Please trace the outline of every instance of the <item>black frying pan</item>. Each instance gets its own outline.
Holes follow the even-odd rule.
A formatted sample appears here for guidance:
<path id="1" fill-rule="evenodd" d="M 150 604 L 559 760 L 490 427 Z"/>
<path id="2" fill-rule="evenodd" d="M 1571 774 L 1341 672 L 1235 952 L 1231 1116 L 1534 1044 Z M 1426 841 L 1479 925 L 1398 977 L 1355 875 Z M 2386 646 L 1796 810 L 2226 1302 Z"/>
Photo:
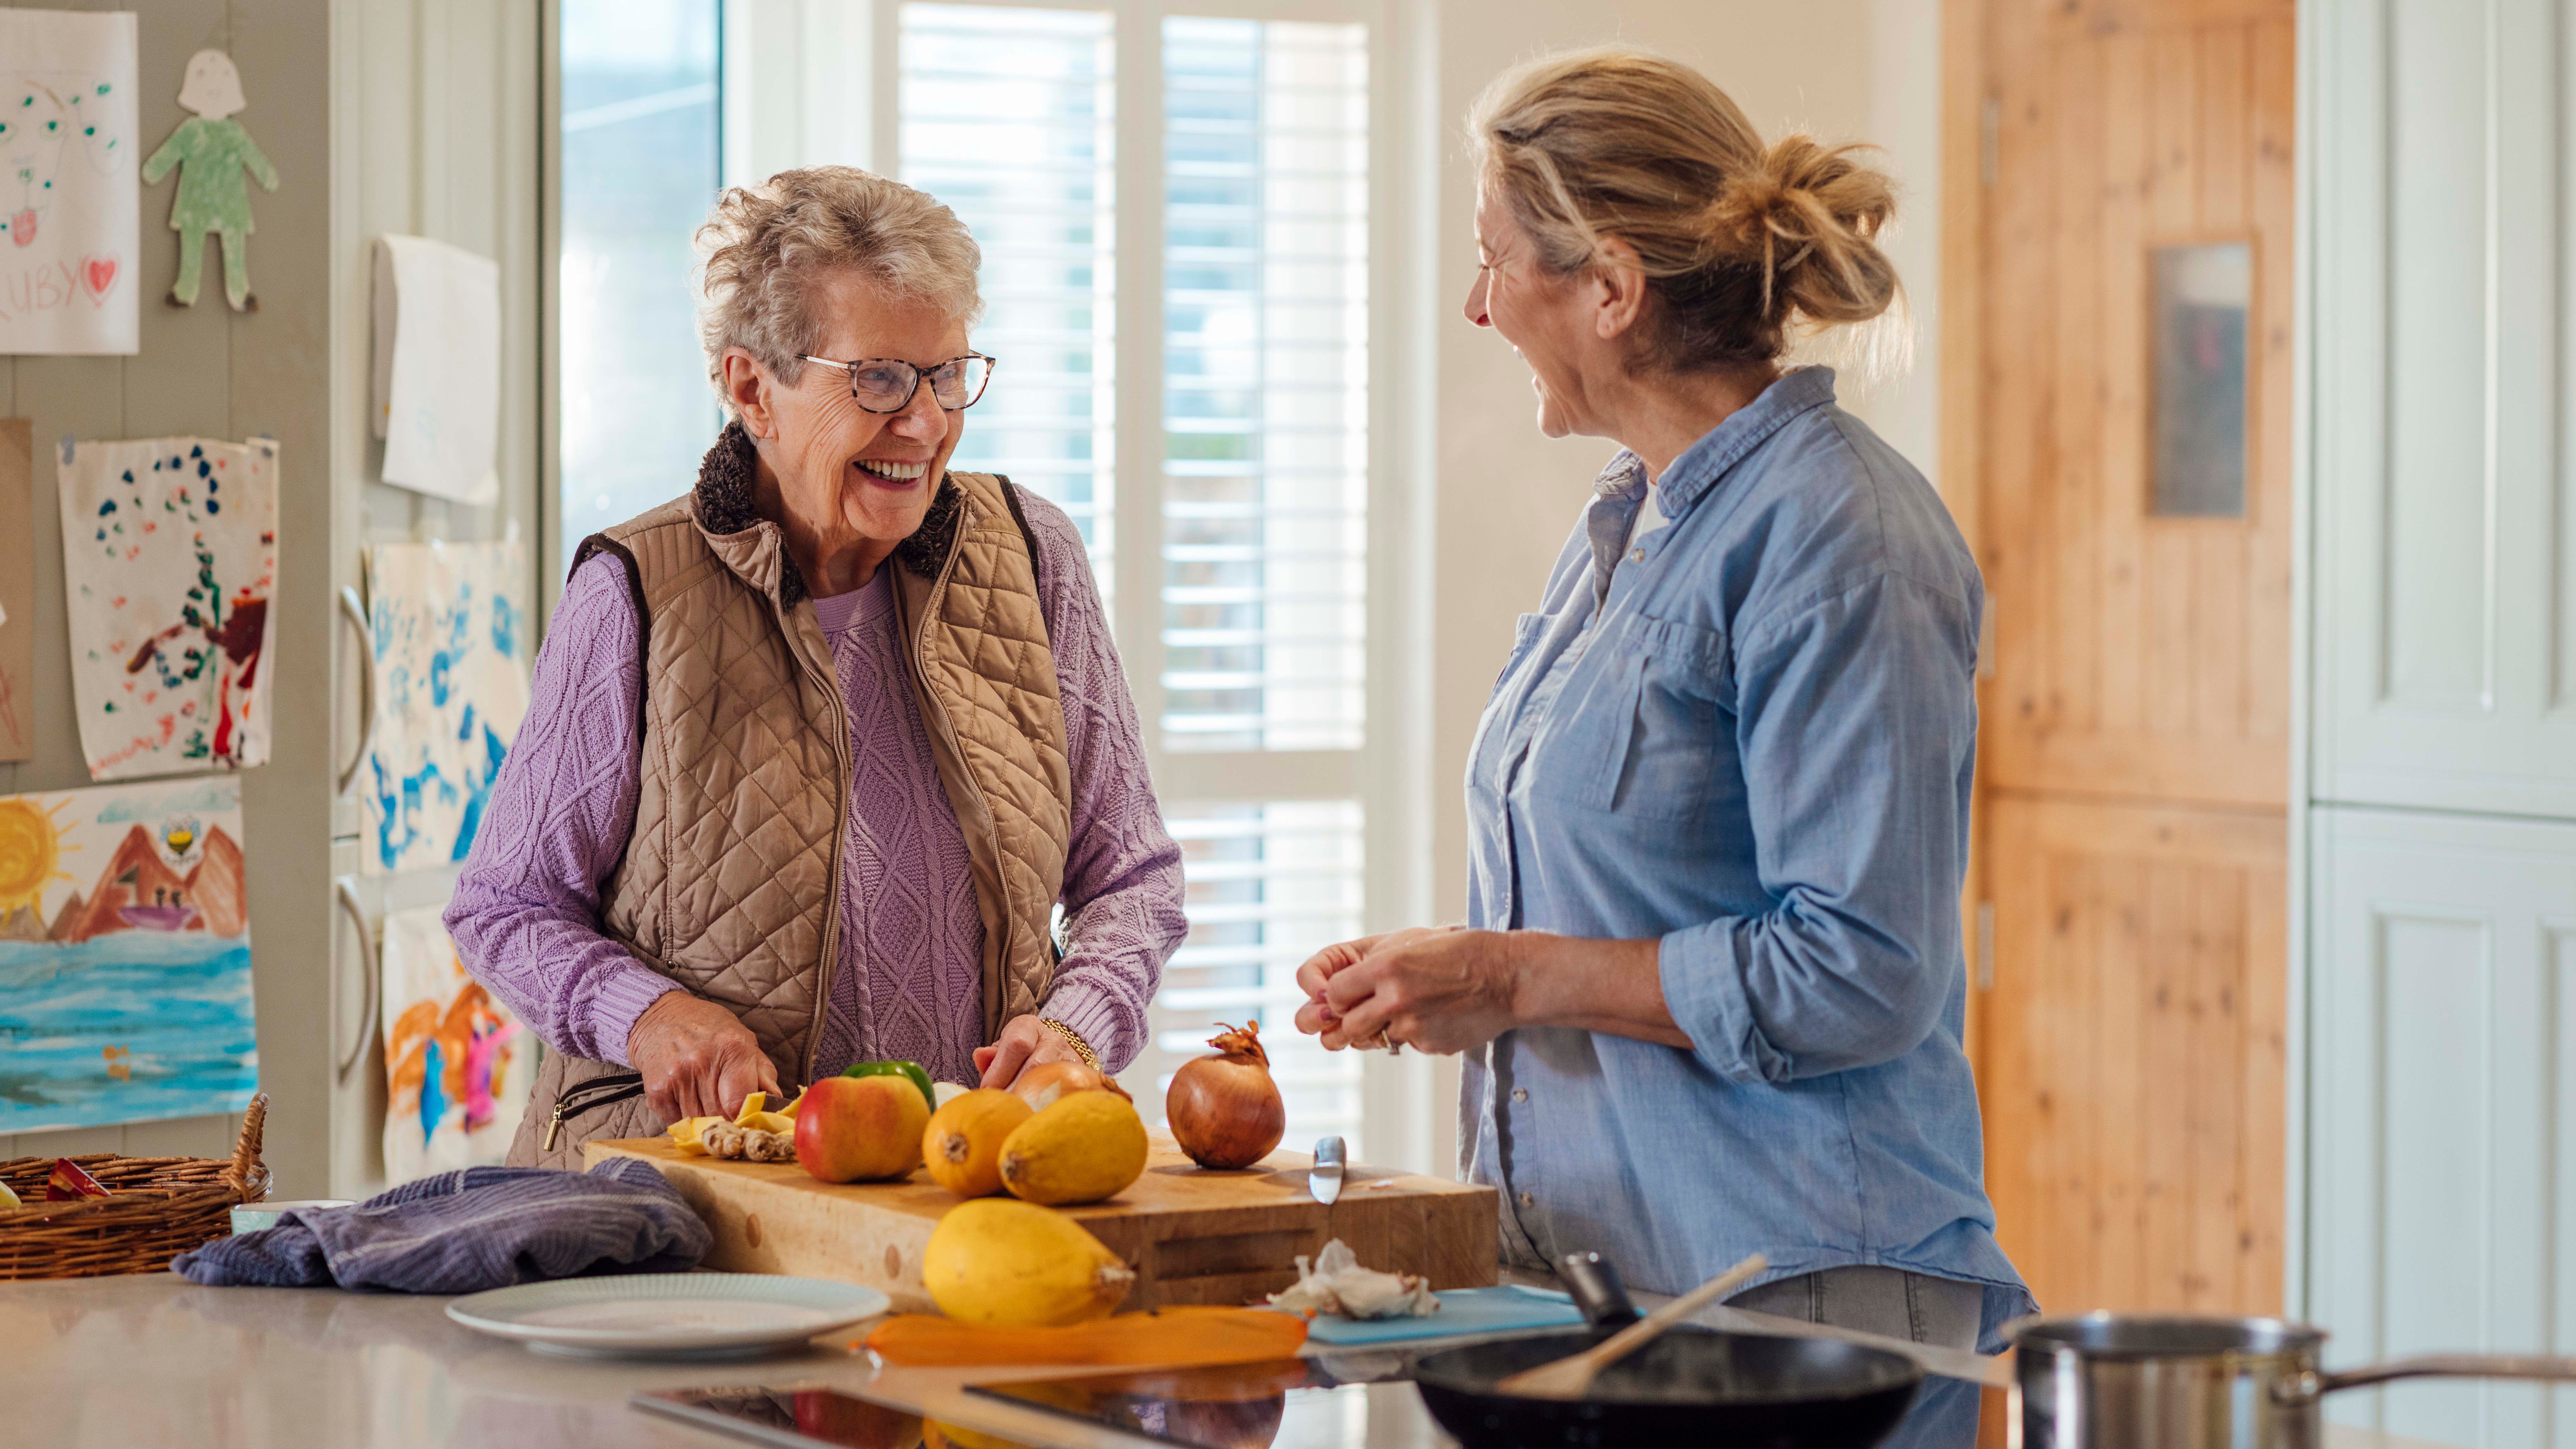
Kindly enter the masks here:
<path id="1" fill-rule="evenodd" d="M 1638 1317 L 1609 1263 L 1591 1253 L 1567 1257 L 1561 1273 L 1591 1327 L 1586 1330 L 1476 1344 L 1425 1355 L 1412 1374 L 1431 1415 L 1468 1449 L 1601 1449 L 1625 1445 L 1723 1443 L 1734 1449 L 1869 1449 L 1892 1433 L 1916 1395 L 1924 1371 L 1902 1355 L 1835 1340 L 1733 1333 L 1688 1326 L 1675 1328 L 1603 1372 L 1580 1400 L 1551 1400 L 1503 1394 L 1492 1388 L 1502 1377 L 1582 1351 Z"/>

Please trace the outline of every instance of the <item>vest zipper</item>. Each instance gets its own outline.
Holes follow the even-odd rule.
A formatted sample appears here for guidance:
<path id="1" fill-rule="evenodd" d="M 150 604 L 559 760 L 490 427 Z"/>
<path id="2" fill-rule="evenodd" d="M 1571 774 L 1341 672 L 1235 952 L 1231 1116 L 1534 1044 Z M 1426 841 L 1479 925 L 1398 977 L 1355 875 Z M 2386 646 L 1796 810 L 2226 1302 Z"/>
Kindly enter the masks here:
<path id="1" fill-rule="evenodd" d="M 969 526 L 976 522 L 973 498 L 961 490 L 959 519 L 948 553 L 925 598 L 925 606 L 912 644 L 913 664 L 919 679 L 928 680 L 927 635 L 935 609 L 942 602 Z M 965 758 L 944 702 L 927 687 L 921 693 L 931 704 L 936 726 L 951 758 L 960 762 L 960 773 L 988 824 L 993 820 L 993 810 L 972 770 L 962 768 Z M 996 885 L 1000 896 L 998 918 L 999 939 L 995 957 L 1007 985 L 1012 934 L 1015 922 L 1009 894 L 1008 871 L 1000 868 L 998 828 L 991 831 L 996 851 Z M 997 1031 L 1000 1023 L 988 1023 L 987 1031 Z"/>
<path id="2" fill-rule="evenodd" d="M 831 733 L 837 771 L 835 822 L 828 858 L 826 907 L 821 931 L 818 988 L 800 1068 L 801 1086 L 811 1084 L 836 969 L 843 897 L 840 872 L 847 828 L 852 766 L 846 707 L 839 690 L 836 664 L 822 676 L 791 646 L 808 678 L 823 688 L 835 704 L 836 729 Z M 791 613 L 781 619 L 782 631 L 793 641 L 797 636 Z M 880 569 L 897 566 L 891 555 L 879 564 Z"/>
<path id="3" fill-rule="evenodd" d="M 554 1151 L 562 1127 L 568 1118 L 581 1116 L 596 1108 L 627 1100 L 643 1094 L 645 1089 L 640 1072 L 629 1071 L 607 1073 L 559 1090 L 542 1143 L 542 1151 Z"/>

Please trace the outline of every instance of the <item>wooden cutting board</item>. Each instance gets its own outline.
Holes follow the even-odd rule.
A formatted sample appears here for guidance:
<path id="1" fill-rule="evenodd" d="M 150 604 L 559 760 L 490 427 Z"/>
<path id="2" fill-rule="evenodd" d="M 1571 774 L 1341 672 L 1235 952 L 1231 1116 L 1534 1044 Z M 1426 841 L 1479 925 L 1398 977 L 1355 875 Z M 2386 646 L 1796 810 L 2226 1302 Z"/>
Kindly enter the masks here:
<path id="1" fill-rule="evenodd" d="M 1313 1200 L 1306 1187 L 1310 1156 L 1283 1150 L 1240 1172 L 1207 1171 L 1191 1163 L 1163 1132 L 1154 1132 L 1148 1166 L 1138 1182 L 1107 1202 L 1063 1209 L 1138 1271 L 1138 1285 L 1121 1309 L 1252 1302 L 1295 1281 L 1294 1257 L 1315 1254 L 1331 1237 L 1343 1239 L 1367 1267 L 1427 1275 L 1435 1288 L 1487 1286 L 1497 1282 L 1498 1204 L 1494 1188 L 1356 1166 L 1348 1168 L 1340 1200 L 1330 1208 Z M 922 1287 L 921 1262 L 931 1230 L 958 1199 L 919 1171 L 901 1182 L 825 1185 L 794 1163 L 751 1163 L 680 1154 L 666 1138 L 591 1141 L 584 1146 L 586 1166 L 616 1154 L 651 1161 L 711 1227 L 716 1241 L 703 1266 L 713 1270 L 809 1276 L 878 1287 L 903 1311 L 936 1311 Z"/>

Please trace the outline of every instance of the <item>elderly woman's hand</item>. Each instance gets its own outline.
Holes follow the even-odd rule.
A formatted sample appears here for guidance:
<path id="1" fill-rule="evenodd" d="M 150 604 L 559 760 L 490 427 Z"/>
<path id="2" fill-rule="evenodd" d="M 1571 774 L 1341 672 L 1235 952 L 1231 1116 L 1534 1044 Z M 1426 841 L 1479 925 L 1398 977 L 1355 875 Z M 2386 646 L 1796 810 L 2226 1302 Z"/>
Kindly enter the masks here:
<path id="1" fill-rule="evenodd" d="M 726 1008 L 681 990 L 666 991 L 647 1008 L 630 1032 L 627 1057 L 644 1079 L 647 1100 L 654 1111 L 671 1120 L 700 1116 L 736 1116 L 745 1097 L 753 1091 L 780 1092 L 776 1071 L 752 1032 Z"/>
<path id="2" fill-rule="evenodd" d="M 1007 1021 L 997 1043 L 976 1048 L 973 1061 L 982 1075 L 979 1087 L 1009 1089 L 1022 1072 L 1048 1062 L 1061 1061 L 1082 1062 L 1081 1056 L 1064 1036 L 1043 1024 L 1036 1015 L 1022 1015 Z"/>

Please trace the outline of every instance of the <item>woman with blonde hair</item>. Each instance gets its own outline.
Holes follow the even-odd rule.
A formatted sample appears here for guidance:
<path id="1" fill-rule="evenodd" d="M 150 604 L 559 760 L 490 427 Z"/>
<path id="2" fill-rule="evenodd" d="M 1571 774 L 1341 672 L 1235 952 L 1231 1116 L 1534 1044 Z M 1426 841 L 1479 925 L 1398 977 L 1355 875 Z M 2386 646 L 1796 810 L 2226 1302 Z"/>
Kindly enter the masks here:
<path id="1" fill-rule="evenodd" d="M 1962 1046 L 1966 986 L 1958 920 L 1973 765 L 1981 577 L 1942 503 L 1920 473 L 1835 400 L 1833 371 L 1783 360 L 1800 336 L 1883 318 L 1900 300 L 1897 275 L 1877 240 L 1896 208 L 1891 183 L 1852 150 L 1793 135 L 1767 146 L 1730 98 L 1694 70 L 1646 52 L 1610 48 L 1546 58 L 1500 78 L 1472 110 L 1480 263 L 1464 312 L 1512 345 L 1531 369 L 1540 431 L 1616 441 L 1534 612 L 1524 617 L 1471 749 L 1469 924 L 1344 941 L 1306 963 L 1299 1025 L 1334 1048 L 1400 1046 L 1464 1054 L 1461 1170 L 1500 1189 L 1504 1256 L 1528 1269 L 1599 1249 L 1641 1287 L 1677 1294 L 1758 1250 L 1771 1267 L 1735 1305 L 1961 1348 L 1996 1348 L 2001 1323 L 2033 1304 L 1993 1237 L 1974 1085 Z M 1973 1388 L 1934 1380 L 1897 1443 L 1966 1445 L 1976 1432 Z"/>

